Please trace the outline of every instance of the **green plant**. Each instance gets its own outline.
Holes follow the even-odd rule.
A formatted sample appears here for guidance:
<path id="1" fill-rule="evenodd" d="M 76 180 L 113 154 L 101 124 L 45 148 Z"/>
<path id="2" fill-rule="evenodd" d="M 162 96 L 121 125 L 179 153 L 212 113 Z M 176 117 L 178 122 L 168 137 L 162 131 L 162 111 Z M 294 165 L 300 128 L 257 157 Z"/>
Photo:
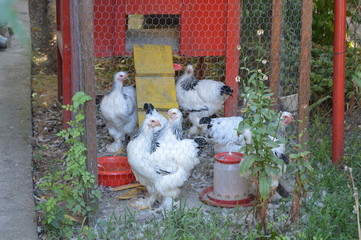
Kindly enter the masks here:
<path id="1" fill-rule="evenodd" d="M 95 177 L 87 171 L 86 162 L 86 148 L 82 140 L 85 130 L 83 123 L 85 116 L 83 109 L 81 109 L 82 105 L 92 99 L 82 92 L 77 92 L 73 98 L 73 105 L 67 105 L 62 108 L 74 112 L 74 120 L 69 121 L 69 128 L 61 131 L 57 134 L 65 139 L 65 143 L 70 146 L 64 158 L 61 162 L 63 166 L 43 177 L 42 182 L 38 185 L 44 193 L 43 200 L 39 202 L 36 209 L 43 212 L 43 223 L 47 228 L 50 235 L 54 235 L 69 238 L 73 235 L 75 225 L 83 223 L 89 212 L 93 212 L 97 201 L 100 197 L 100 191 L 96 189 L 95 182 Z M 87 200 L 85 203 L 85 197 L 88 193 Z"/>
<path id="2" fill-rule="evenodd" d="M 311 239 L 324 239 L 337 240 L 341 239 L 345 240 L 358 238 L 357 233 L 356 215 L 353 211 L 354 202 L 353 195 L 349 193 L 347 187 L 348 183 L 344 172 L 332 164 L 331 149 L 332 141 L 330 123 L 331 125 L 331 119 L 314 114 L 311 118 L 311 124 L 308 132 L 310 137 L 308 146 L 311 153 L 309 161 L 314 170 L 312 174 L 308 174 L 306 179 L 309 187 L 307 196 L 304 200 L 298 221 L 296 226 L 299 233 L 298 239 L 306 240 Z M 360 177 L 360 159 L 358 154 L 354 153 L 360 150 L 360 142 L 354 141 L 345 148 L 345 153 L 350 154 L 350 157 L 345 157 L 344 161 L 347 165 L 352 167 L 355 178 L 355 184 L 359 189 Z"/>
<path id="3" fill-rule="evenodd" d="M 291 153 L 289 157 L 292 161 L 294 163 L 295 169 L 293 174 L 295 175 L 294 191 L 291 209 L 291 221 L 295 223 L 297 221 L 302 205 L 303 200 L 306 196 L 306 193 L 309 189 L 307 176 L 314 171 L 309 161 L 310 156 L 311 152 L 307 150 L 307 143 L 303 143 L 301 144 L 295 144 L 293 148 L 294 152 L 295 153 Z M 302 135 L 307 130 L 305 129 L 301 134 L 300 132 L 298 139 L 302 139 Z"/>
<path id="4" fill-rule="evenodd" d="M 361 240 L 361 230 L 360 219 L 359 200 L 358 188 L 355 185 L 354 177 L 353 176 L 352 172 L 352 168 L 345 166 L 344 168 L 348 175 L 349 181 L 351 182 L 351 186 L 349 185 L 347 186 L 351 189 L 352 193 L 352 197 L 353 196 L 355 201 L 354 210 L 355 213 L 357 218 L 357 219 L 358 239 Z"/>
<path id="5" fill-rule="evenodd" d="M 280 121 L 276 121 L 282 117 L 272 107 L 274 103 L 273 94 L 267 85 L 268 76 L 258 66 L 265 63 L 264 59 L 258 57 L 256 69 L 251 70 L 247 69 L 249 78 L 243 82 L 244 91 L 241 95 L 242 98 L 246 99 L 248 106 L 245 113 L 246 117 L 239 125 L 238 134 L 244 134 L 247 143 L 241 150 L 244 154 L 244 158 L 241 163 L 240 168 L 240 174 L 243 175 L 250 172 L 256 187 L 256 196 L 257 214 L 264 227 L 266 227 L 267 208 L 269 200 L 275 189 L 271 189 L 272 175 L 278 175 L 281 170 L 284 166 L 284 162 L 273 154 L 272 149 L 278 147 L 280 143 L 285 143 L 285 140 L 279 136 L 278 132 L 280 129 Z M 263 29 L 256 32 L 260 39 Z M 249 135 L 252 135 L 251 140 Z M 243 66 L 241 69 L 244 70 Z"/>
<path id="6" fill-rule="evenodd" d="M 334 7 L 333 1 L 323 0 L 313 0 L 313 10 L 312 33 L 312 41 L 315 43 L 325 45 L 333 45 L 334 21 L 334 15 L 333 11 Z"/>
<path id="7" fill-rule="evenodd" d="M 310 77 L 311 81 L 310 86 L 310 100 L 311 104 L 310 111 L 316 109 L 329 111 L 331 108 L 331 100 L 333 84 L 333 52 L 332 48 L 315 45 L 312 50 L 312 56 L 311 73 Z M 361 52 L 360 48 L 353 48 L 349 47 L 346 51 L 346 67 L 345 90 L 345 100 L 347 104 L 347 109 L 351 109 L 355 106 L 360 106 L 361 94 L 359 90 L 360 86 L 360 78 L 361 66 L 360 62 L 361 56 Z"/>
<path id="8" fill-rule="evenodd" d="M 132 211 L 128 211 L 119 216 L 112 215 L 110 218 L 104 221 L 100 221 L 87 234 L 85 239 L 89 240 L 96 239 L 158 239 L 171 240 L 176 239 L 193 240 L 223 239 L 228 240 L 255 239 L 257 238 L 245 238 L 244 226 L 235 223 L 242 215 L 232 218 L 223 211 L 210 211 L 200 207 L 187 208 L 185 204 L 181 203 L 180 207 L 173 211 L 165 212 L 161 215 L 155 216 L 145 219 Z"/>

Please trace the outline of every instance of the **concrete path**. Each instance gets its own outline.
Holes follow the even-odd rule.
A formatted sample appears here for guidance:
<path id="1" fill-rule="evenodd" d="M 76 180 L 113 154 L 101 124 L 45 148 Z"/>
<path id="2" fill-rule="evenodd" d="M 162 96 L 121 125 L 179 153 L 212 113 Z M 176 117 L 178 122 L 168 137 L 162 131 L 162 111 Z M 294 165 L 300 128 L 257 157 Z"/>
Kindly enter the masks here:
<path id="1" fill-rule="evenodd" d="M 11 40 L 11 46 L 0 52 L 0 240 L 33 240 L 38 239 L 37 228 L 37 224 L 35 218 L 33 193 L 32 176 L 32 148 L 30 144 L 32 135 L 31 112 L 31 58 L 30 43 L 23 45 L 16 33 Z M 30 40 L 30 33 L 28 4 L 28 0 L 18 0 L 18 10 L 20 19 L 25 30 L 25 36 Z"/>

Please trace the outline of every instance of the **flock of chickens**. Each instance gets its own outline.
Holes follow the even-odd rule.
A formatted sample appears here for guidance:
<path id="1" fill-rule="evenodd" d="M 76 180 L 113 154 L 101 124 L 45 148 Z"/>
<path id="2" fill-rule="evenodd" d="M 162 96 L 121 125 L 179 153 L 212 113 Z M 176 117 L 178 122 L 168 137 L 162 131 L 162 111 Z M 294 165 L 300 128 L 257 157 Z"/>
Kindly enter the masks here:
<path id="1" fill-rule="evenodd" d="M 188 113 L 188 118 L 192 125 L 186 134 L 183 130 L 183 116 L 181 110 L 174 108 L 167 112 L 167 119 L 157 111 L 151 103 L 144 103 L 145 119 L 137 131 L 137 108 L 135 87 L 131 86 L 124 87 L 123 83 L 128 77 L 126 72 L 119 72 L 115 74 L 112 89 L 101 101 L 100 110 L 105 120 L 109 133 L 115 141 L 106 147 L 108 152 L 114 152 L 126 147 L 128 160 L 134 174 L 139 182 L 146 187 L 149 194 L 148 198 L 140 198 L 132 204 L 142 209 L 149 208 L 158 200 L 161 204 L 160 209 L 170 210 L 181 192 L 180 188 L 190 176 L 192 169 L 200 162 L 199 157 L 204 146 L 208 143 L 212 143 L 215 153 L 229 151 L 239 151 L 242 146 L 251 142 L 252 130 L 247 131 L 242 135 L 237 135 L 236 129 L 243 118 L 239 117 L 210 118 L 223 108 L 224 101 L 233 93 L 232 88 L 221 82 L 206 79 L 202 80 L 195 79 L 193 66 L 187 65 L 184 74 L 179 77 L 176 83 L 176 92 L 177 100 L 181 109 Z M 283 111 L 280 121 L 282 131 L 292 120 L 292 114 Z M 285 151 L 285 146 L 281 143 L 278 148 L 272 150 L 275 155 L 286 162 Z M 130 141 L 126 146 L 125 139 L 127 135 L 132 137 Z M 276 176 L 274 185 L 279 185 Z"/>

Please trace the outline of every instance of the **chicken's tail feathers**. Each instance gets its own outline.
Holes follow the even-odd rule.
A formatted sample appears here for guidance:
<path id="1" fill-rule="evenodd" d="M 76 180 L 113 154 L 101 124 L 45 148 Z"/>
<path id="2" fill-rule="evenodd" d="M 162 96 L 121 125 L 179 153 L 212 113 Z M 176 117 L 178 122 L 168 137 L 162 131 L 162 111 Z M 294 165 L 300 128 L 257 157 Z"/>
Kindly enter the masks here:
<path id="1" fill-rule="evenodd" d="M 289 162 L 290 162 L 288 157 L 286 157 L 288 156 L 284 154 L 277 151 L 274 152 L 274 153 L 279 159 L 280 157 L 281 161 L 282 159 L 285 164 L 289 164 Z"/>
<path id="2" fill-rule="evenodd" d="M 204 147 L 207 143 L 207 140 L 203 137 L 197 137 L 193 140 L 198 144 L 199 149 L 200 148 Z"/>
<path id="3" fill-rule="evenodd" d="M 222 95 L 226 95 L 233 96 L 232 93 L 233 93 L 233 89 L 230 87 L 226 85 L 222 86 L 221 89 L 220 94 Z"/>
<path id="4" fill-rule="evenodd" d="M 277 192 L 281 197 L 286 198 L 290 197 L 292 195 L 287 191 L 288 190 L 284 187 L 279 183 L 279 184 L 276 189 Z"/>
<path id="5" fill-rule="evenodd" d="M 209 117 L 203 117 L 199 120 L 199 124 L 210 124 L 211 122 L 211 118 Z"/>
<path id="6" fill-rule="evenodd" d="M 207 140 L 203 137 L 197 137 L 193 140 L 197 143 L 197 146 L 198 144 L 197 149 L 199 149 L 197 153 L 198 156 L 200 156 L 204 147 L 206 146 L 207 142 Z"/>
<path id="7" fill-rule="evenodd" d="M 145 103 L 144 105 L 144 109 L 146 113 L 146 114 L 150 114 L 155 110 L 154 106 L 150 103 Z"/>

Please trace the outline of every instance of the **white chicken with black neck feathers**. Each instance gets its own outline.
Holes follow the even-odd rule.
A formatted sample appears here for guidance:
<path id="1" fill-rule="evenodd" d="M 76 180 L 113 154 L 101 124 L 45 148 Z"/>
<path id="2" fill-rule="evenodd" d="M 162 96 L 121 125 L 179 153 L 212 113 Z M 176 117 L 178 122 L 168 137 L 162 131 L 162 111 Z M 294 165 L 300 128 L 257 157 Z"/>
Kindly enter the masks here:
<path id="1" fill-rule="evenodd" d="M 189 130 L 189 136 L 196 135 L 202 127 L 199 123 L 199 120 L 203 117 L 208 117 L 223 109 L 224 103 L 228 96 L 232 96 L 233 91 L 231 87 L 227 86 L 221 82 L 207 79 L 201 80 L 197 80 L 194 76 L 194 70 L 192 66 L 188 65 L 183 75 L 178 78 L 176 85 L 176 92 L 177 100 L 181 108 L 189 113 L 189 119 L 193 125 Z"/>
<path id="2" fill-rule="evenodd" d="M 123 72 L 119 72 L 114 75 L 114 79 L 111 91 L 102 99 L 100 106 L 100 110 L 105 120 L 106 126 L 108 129 L 109 133 L 114 139 L 113 143 L 107 146 L 107 152 L 117 152 L 119 149 L 124 147 L 125 137 L 126 135 L 130 135 L 136 130 L 137 124 L 137 117 L 136 94 L 134 86 L 128 86 L 124 87 L 124 82 L 128 77 L 127 73 Z"/>
<path id="3" fill-rule="evenodd" d="M 146 110 L 147 114 L 139 133 L 130 142 L 127 148 L 129 163 L 136 177 L 140 183 L 146 186 L 149 193 L 149 197 L 137 200 L 133 205 L 143 208 L 151 207 L 158 198 L 162 203 L 160 209 L 171 210 L 173 201 L 180 195 L 180 188 L 188 178 L 193 167 L 199 162 L 198 155 L 199 149 L 204 143 L 204 139 L 198 139 L 194 140 L 188 139 L 180 139 L 179 130 L 174 130 L 181 126 L 181 112 L 177 109 L 171 109 L 168 113 L 169 119 L 165 126 L 160 130 L 162 119 L 154 108 L 148 106 Z"/>

